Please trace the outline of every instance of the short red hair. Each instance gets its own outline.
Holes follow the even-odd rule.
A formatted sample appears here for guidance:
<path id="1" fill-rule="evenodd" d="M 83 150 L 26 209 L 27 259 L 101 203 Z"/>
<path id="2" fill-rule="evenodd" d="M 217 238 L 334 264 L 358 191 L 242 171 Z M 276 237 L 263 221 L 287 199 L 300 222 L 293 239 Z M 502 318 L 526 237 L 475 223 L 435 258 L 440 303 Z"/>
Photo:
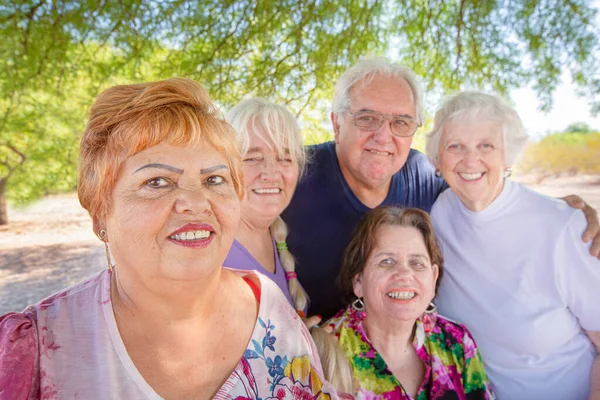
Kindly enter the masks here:
<path id="1" fill-rule="evenodd" d="M 110 211 L 112 191 L 119 176 L 121 164 L 129 157 L 163 142 L 182 146 L 201 143 L 210 144 L 226 158 L 237 194 L 241 197 L 243 193 L 243 185 L 240 153 L 237 147 L 237 137 L 230 125 L 224 120 L 212 102 L 205 89 L 193 80 L 181 78 L 174 78 L 166 80 L 148 83 L 117 86 L 108 89 L 98 96 L 89 113 L 89 120 L 80 144 L 78 180 L 78 194 L 80 202 L 94 220 L 106 217 Z"/>

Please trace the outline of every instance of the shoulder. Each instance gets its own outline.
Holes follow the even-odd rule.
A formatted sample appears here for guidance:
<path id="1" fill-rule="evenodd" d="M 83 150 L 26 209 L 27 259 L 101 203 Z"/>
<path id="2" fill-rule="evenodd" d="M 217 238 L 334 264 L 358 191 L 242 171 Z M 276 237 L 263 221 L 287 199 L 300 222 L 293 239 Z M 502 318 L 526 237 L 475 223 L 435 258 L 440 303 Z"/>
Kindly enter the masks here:
<path id="1" fill-rule="evenodd" d="M 38 357 L 38 344 L 37 321 L 33 308 L 29 308 L 22 313 L 10 313 L 0 317 L 0 387 L 6 398 L 29 398 L 30 394 L 35 392 L 39 366 Z"/>
<path id="2" fill-rule="evenodd" d="M 583 223 L 585 219 L 582 211 L 571 207 L 563 200 L 545 195 L 516 182 L 510 181 L 508 183 L 513 191 L 512 197 L 513 199 L 513 205 L 519 213 L 527 213 L 543 220 L 544 226 L 549 228 L 550 224 L 559 229 L 566 226 L 571 223 Z"/>
<path id="3" fill-rule="evenodd" d="M 476 348 L 475 342 L 471 334 L 465 325 L 435 313 L 433 318 L 431 318 L 430 322 L 423 322 L 425 326 L 425 330 L 430 332 L 430 338 L 438 335 L 440 340 L 434 340 L 442 346 L 447 347 L 449 350 L 459 345 L 463 350 L 465 358 L 469 358 L 473 356 Z"/>
<path id="4" fill-rule="evenodd" d="M 16 344 L 21 342 L 24 343 L 29 343 L 30 340 L 36 336 L 37 319 L 33 308 L 29 307 L 22 313 L 17 313 L 13 312 L 0 316 L 0 342 Z M 0 346 L 0 350 L 5 351 L 8 347 L 3 345 Z"/>
<path id="5" fill-rule="evenodd" d="M 271 279 L 260 272 L 255 270 L 245 270 L 230 268 L 226 268 L 243 278 L 251 287 L 254 285 L 258 288 L 260 301 L 259 310 L 259 317 L 273 319 L 275 314 L 283 322 L 296 325 L 298 321 L 303 324 L 300 318 L 287 299 L 279 286 Z"/>
<path id="6" fill-rule="evenodd" d="M 306 148 L 306 152 L 308 159 L 307 172 L 311 172 L 316 169 L 320 169 L 324 166 L 332 164 L 337 158 L 335 150 L 335 142 L 332 141 L 323 143 L 309 146 Z"/>
<path id="7" fill-rule="evenodd" d="M 412 165 L 422 166 L 428 169 L 435 171 L 435 169 L 429 160 L 427 156 L 418 150 L 411 148 L 408 155 L 407 160 L 407 164 Z"/>
<path id="8" fill-rule="evenodd" d="M 456 213 L 451 212 L 452 210 L 460 207 L 460 201 L 453 190 L 454 189 L 448 188 L 440 193 L 433 205 L 430 214 L 435 228 L 438 229 L 442 222 L 452 220 L 456 217 Z"/>
<path id="9" fill-rule="evenodd" d="M 89 301 L 91 297 L 98 297 L 101 302 L 106 300 L 110 301 L 110 293 L 100 293 L 101 284 L 110 285 L 110 271 L 104 269 L 81 282 L 66 288 L 46 298 L 33 306 L 38 314 L 38 319 L 45 315 L 49 314 L 48 309 L 56 309 L 64 307 L 72 310 L 86 305 L 97 304 Z M 58 315 L 58 311 L 51 314 Z"/>
<path id="10" fill-rule="evenodd" d="M 353 310 L 351 306 L 342 309 L 336 313 L 333 317 L 326 321 L 325 325 L 333 327 L 332 334 L 339 335 L 340 330 L 345 327 L 347 327 L 349 323 L 353 320 Z"/>

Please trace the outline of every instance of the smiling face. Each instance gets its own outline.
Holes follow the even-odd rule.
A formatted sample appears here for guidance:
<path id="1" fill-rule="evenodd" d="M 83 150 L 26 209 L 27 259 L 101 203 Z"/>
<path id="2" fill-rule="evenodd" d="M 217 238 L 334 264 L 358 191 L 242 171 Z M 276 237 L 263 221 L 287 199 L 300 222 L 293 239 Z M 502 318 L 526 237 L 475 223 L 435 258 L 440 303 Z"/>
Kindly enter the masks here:
<path id="1" fill-rule="evenodd" d="M 162 143 L 129 157 L 123 164 L 112 195 L 111 211 L 105 220 L 95 222 L 96 227 L 107 229 L 109 243 L 118 269 L 141 279 L 157 279 L 194 280 L 204 277 L 220 268 L 231 246 L 239 219 L 239 199 L 233 186 L 230 171 L 225 157 L 209 145 L 190 145 L 181 147 Z"/>
<path id="2" fill-rule="evenodd" d="M 416 228 L 385 224 L 378 228 L 376 236 L 376 244 L 368 258 L 364 270 L 356 276 L 353 283 L 354 293 L 357 297 L 362 297 L 367 311 L 367 318 L 372 319 L 385 320 L 391 318 L 398 321 L 414 321 L 426 310 L 435 293 L 435 284 L 439 273 L 437 265 L 432 265 L 422 233 Z"/>
<path id="3" fill-rule="evenodd" d="M 392 135 L 389 121 L 384 122 L 380 128 L 374 131 L 366 131 L 354 125 L 353 117 L 347 111 L 343 115 L 331 114 L 335 132 L 336 148 L 340 166 L 349 184 L 353 184 L 370 188 L 388 184 L 392 177 L 406 162 L 410 149 L 412 137 L 397 137 Z M 354 113 L 362 111 L 373 111 L 391 115 L 409 117 L 416 120 L 416 112 L 412 90 L 406 81 L 383 76 L 375 76 L 370 82 L 364 85 L 359 83 L 350 91 L 351 105 L 349 111 Z"/>
<path id="4" fill-rule="evenodd" d="M 266 134 L 258 135 L 249 130 L 248 136 L 249 140 L 249 149 L 243 156 L 243 165 L 245 194 L 242 203 L 242 219 L 246 221 L 258 218 L 272 220 L 279 216 L 288 205 L 293 195 L 298 180 L 299 170 L 297 161 L 292 158 L 288 149 L 280 156 L 274 143 Z"/>
<path id="5" fill-rule="evenodd" d="M 466 122 L 459 120 L 445 124 L 440 142 L 438 163 L 436 166 L 440 171 L 447 182 L 465 206 L 470 210 L 475 212 L 483 210 L 496 199 L 503 189 L 505 169 L 503 137 L 498 123 L 487 121 L 481 122 Z"/>

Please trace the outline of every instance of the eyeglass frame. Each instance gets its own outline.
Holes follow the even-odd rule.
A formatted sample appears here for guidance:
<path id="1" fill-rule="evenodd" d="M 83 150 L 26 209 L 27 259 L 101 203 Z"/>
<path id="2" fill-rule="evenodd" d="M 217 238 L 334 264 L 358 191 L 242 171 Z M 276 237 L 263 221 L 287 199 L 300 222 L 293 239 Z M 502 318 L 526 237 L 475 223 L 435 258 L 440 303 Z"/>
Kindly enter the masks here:
<path id="1" fill-rule="evenodd" d="M 356 123 L 356 117 L 365 114 L 374 114 L 380 116 L 380 123 L 378 127 L 374 129 L 367 129 L 373 131 L 378 130 L 382 126 L 384 121 L 389 121 L 390 124 L 396 119 L 407 120 L 415 123 L 416 125 L 414 131 L 409 135 L 404 136 L 400 135 L 394 134 L 392 127 L 390 126 L 390 131 L 394 137 L 412 137 L 416 132 L 422 125 L 421 123 L 411 117 L 405 116 L 400 116 L 391 114 L 387 114 L 375 111 L 370 111 L 366 110 L 358 111 L 354 113 L 347 109 L 346 111 L 352 116 L 353 124 L 361 129 L 365 129 L 367 127 L 362 127 Z"/>

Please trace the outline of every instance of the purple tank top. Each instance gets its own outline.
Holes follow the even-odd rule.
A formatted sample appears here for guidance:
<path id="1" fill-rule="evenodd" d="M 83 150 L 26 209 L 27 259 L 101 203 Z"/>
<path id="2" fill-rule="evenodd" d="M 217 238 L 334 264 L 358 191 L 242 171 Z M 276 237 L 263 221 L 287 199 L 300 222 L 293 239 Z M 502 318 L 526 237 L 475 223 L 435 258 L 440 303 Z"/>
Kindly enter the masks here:
<path id="1" fill-rule="evenodd" d="M 284 269 L 282 267 L 276 247 L 275 242 L 273 242 L 273 251 L 275 258 L 275 273 L 272 273 L 265 269 L 250 253 L 243 245 L 236 240 L 234 240 L 231 248 L 224 262 L 224 266 L 228 268 L 243 270 L 256 270 L 274 281 L 283 292 L 291 306 L 294 307 L 289 291 Z"/>

